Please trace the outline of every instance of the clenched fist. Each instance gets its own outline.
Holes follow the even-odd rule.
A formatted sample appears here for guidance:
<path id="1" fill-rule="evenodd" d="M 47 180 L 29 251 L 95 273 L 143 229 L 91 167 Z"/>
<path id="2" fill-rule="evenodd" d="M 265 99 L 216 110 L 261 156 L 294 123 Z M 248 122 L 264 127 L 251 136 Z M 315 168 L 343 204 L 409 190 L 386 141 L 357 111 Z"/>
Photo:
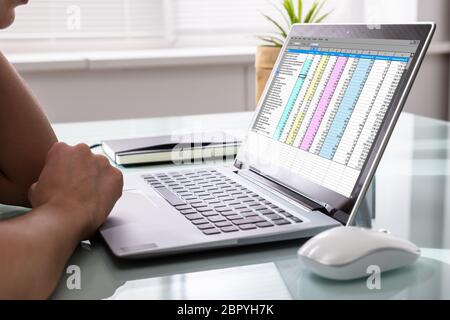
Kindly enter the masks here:
<path id="1" fill-rule="evenodd" d="M 111 165 L 105 156 L 93 154 L 87 145 L 81 144 L 71 147 L 64 143 L 57 143 L 48 151 L 46 162 L 37 182 L 30 187 L 29 198 L 33 208 L 45 205 L 55 207 L 57 211 L 72 223 L 75 228 L 79 228 L 80 234 L 83 238 L 87 237 L 92 233 L 103 223 L 122 193 L 123 181 L 122 173 Z"/>

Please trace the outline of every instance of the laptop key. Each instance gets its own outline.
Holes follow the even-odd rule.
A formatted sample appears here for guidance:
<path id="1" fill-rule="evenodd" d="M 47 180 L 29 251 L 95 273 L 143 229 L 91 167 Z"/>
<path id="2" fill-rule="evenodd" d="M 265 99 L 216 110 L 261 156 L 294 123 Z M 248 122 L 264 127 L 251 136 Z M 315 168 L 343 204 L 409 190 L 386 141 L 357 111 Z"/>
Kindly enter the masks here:
<path id="1" fill-rule="evenodd" d="M 175 206 L 176 209 L 180 211 L 186 209 L 190 209 L 192 208 L 188 205 L 184 204 L 184 205 Z"/>
<path id="2" fill-rule="evenodd" d="M 185 210 L 180 210 L 180 214 L 181 213 L 184 215 L 189 214 L 193 214 L 197 213 L 197 211 L 193 209 L 183 209 Z"/>
<path id="3" fill-rule="evenodd" d="M 290 218 L 294 216 L 293 215 L 287 212 L 282 212 L 281 214 L 285 216 L 286 217 Z"/>
<path id="4" fill-rule="evenodd" d="M 304 222 L 302 220 L 294 216 L 290 217 L 290 219 L 297 223 L 299 223 Z"/>
<path id="5" fill-rule="evenodd" d="M 225 212 L 221 212 L 221 215 L 228 217 L 228 216 L 232 216 L 237 215 L 236 212 L 232 211 L 223 211 Z"/>
<path id="6" fill-rule="evenodd" d="M 237 225 L 241 224 L 245 224 L 248 223 L 244 220 L 246 219 L 241 218 L 240 219 L 236 219 L 232 221 L 233 223 L 233 224 Z"/>
<path id="7" fill-rule="evenodd" d="M 248 217 L 252 217 L 257 216 L 259 215 L 254 212 L 249 211 L 251 212 L 241 212 L 241 214 L 242 216 L 247 218 Z"/>
<path id="8" fill-rule="evenodd" d="M 204 207 L 202 207 L 196 208 L 198 212 L 205 212 L 210 211 L 213 209 L 207 206 Z"/>
<path id="9" fill-rule="evenodd" d="M 273 226 L 275 225 L 267 221 L 264 222 L 255 223 L 257 224 L 255 225 L 261 228 L 264 228 Z"/>
<path id="10" fill-rule="evenodd" d="M 272 222 L 277 225 L 282 225 L 291 224 L 291 222 L 285 219 L 276 219 L 278 220 L 273 220 Z"/>
<path id="11" fill-rule="evenodd" d="M 238 220 L 243 218 L 239 215 L 235 214 L 231 215 L 225 217 L 229 220 Z"/>
<path id="12" fill-rule="evenodd" d="M 267 221 L 263 218 L 258 216 L 253 216 L 255 217 L 250 217 L 246 219 L 248 222 L 255 223 L 263 222 Z"/>
<path id="13" fill-rule="evenodd" d="M 160 183 L 153 183 L 151 184 L 153 188 L 159 188 L 164 187 L 164 185 Z"/>
<path id="14" fill-rule="evenodd" d="M 265 217 L 271 220 L 282 219 L 282 217 L 281 216 L 274 213 L 272 214 L 265 215 Z"/>
<path id="15" fill-rule="evenodd" d="M 259 205 L 257 206 L 253 206 L 252 209 L 257 210 L 263 210 L 267 209 L 267 207 L 263 205 Z"/>
<path id="16" fill-rule="evenodd" d="M 249 219 L 252 219 L 250 218 L 247 218 L 243 219 L 237 219 L 232 221 L 235 225 L 252 224 L 253 224 L 253 221 Z"/>
<path id="17" fill-rule="evenodd" d="M 231 222 L 227 221 L 221 221 L 214 224 L 216 225 L 214 226 L 222 228 L 225 227 L 229 226 L 233 226 L 233 224 Z"/>
<path id="18" fill-rule="evenodd" d="M 209 217 L 212 216 L 219 215 L 219 213 L 215 211 L 211 210 L 203 212 L 200 213 L 205 217 Z"/>
<path id="19" fill-rule="evenodd" d="M 213 224 L 209 223 L 205 223 L 207 224 L 202 224 L 195 226 L 199 229 L 202 230 L 215 228 Z"/>
<path id="20" fill-rule="evenodd" d="M 237 226 L 242 230 L 247 230 L 256 229 L 256 226 L 253 224 L 244 224 Z"/>
<path id="21" fill-rule="evenodd" d="M 189 220 L 203 219 L 203 216 L 199 214 L 188 214 L 184 216 Z"/>
<path id="22" fill-rule="evenodd" d="M 215 223 L 216 222 L 220 222 L 225 221 L 227 220 L 223 217 L 219 215 L 215 215 L 217 216 L 212 216 L 208 217 L 208 220 L 211 222 Z"/>
<path id="23" fill-rule="evenodd" d="M 220 233 L 220 231 L 216 228 L 212 229 L 208 229 L 202 230 L 203 233 L 207 235 L 221 234 Z"/>
<path id="24" fill-rule="evenodd" d="M 197 225 L 209 223 L 206 219 L 198 219 L 190 221 L 195 225 Z"/>
<path id="25" fill-rule="evenodd" d="M 235 232 L 240 230 L 237 227 L 233 226 L 225 226 L 227 227 L 222 227 L 221 230 L 223 232 Z"/>
<path id="26" fill-rule="evenodd" d="M 274 211 L 273 211 L 269 209 L 262 209 L 264 210 L 259 210 L 258 213 L 265 215 L 270 214 L 274 214 Z"/>
<path id="27" fill-rule="evenodd" d="M 191 206 L 195 208 L 205 207 L 208 205 L 202 202 L 197 202 L 199 203 L 190 203 Z"/>
<path id="28" fill-rule="evenodd" d="M 215 207 L 215 210 L 219 212 L 224 212 L 231 211 L 231 208 L 227 207 Z"/>
<path id="29" fill-rule="evenodd" d="M 173 206 L 183 205 L 186 204 L 183 200 L 173 193 L 168 189 L 163 187 L 164 188 L 155 188 L 156 191 L 167 201 Z"/>
<path id="30" fill-rule="evenodd" d="M 208 193 L 204 192 L 205 193 L 199 193 L 196 195 L 204 199 L 209 197 L 212 196 Z"/>

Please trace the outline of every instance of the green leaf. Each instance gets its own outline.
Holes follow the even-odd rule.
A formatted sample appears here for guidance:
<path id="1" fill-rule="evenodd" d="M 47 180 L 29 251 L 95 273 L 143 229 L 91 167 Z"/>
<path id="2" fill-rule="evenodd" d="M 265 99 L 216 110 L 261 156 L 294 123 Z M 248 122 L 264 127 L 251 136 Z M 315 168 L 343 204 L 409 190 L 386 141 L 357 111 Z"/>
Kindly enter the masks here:
<path id="1" fill-rule="evenodd" d="M 283 5 L 290 19 L 291 24 L 293 24 L 297 22 L 296 15 L 295 16 L 295 11 L 292 0 L 284 0 Z"/>
<path id="2" fill-rule="evenodd" d="M 307 14 L 304 20 L 305 23 L 309 23 L 311 22 L 311 18 L 313 15 L 318 5 L 318 3 L 316 0 Z"/>
<path id="3" fill-rule="evenodd" d="M 328 0 L 322 0 L 318 2 L 320 3 L 312 16 L 310 20 L 310 22 L 314 22 L 316 19 L 316 18 L 322 9 L 324 5 L 327 1 Z"/>
<path id="4" fill-rule="evenodd" d="M 329 16 L 332 12 L 333 11 L 330 11 L 320 17 L 316 20 L 315 19 L 315 23 L 319 23 L 321 22 Z"/>
<path id="5" fill-rule="evenodd" d="M 282 36 L 285 38 L 287 37 L 287 33 L 281 25 L 276 21 L 267 15 L 263 14 L 262 14 L 265 18 L 274 24 L 280 31 Z"/>
<path id="6" fill-rule="evenodd" d="M 303 2 L 302 0 L 298 0 L 298 9 L 297 7 L 298 13 L 298 21 L 301 22 L 302 20 L 302 14 L 303 6 Z"/>
<path id="7" fill-rule="evenodd" d="M 273 0 L 269 0 L 273 6 L 280 14 L 286 23 L 286 27 L 283 27 L 284 23 L 280 23 L 275 19 L 261 12 L 262 16 L 275 26 L 279 31 L 279 35 L 275 36 L 271 34 L 264 36 L 258 36 L 259 39 L 276 46 L 282 46 L 283 43 L 288 34 L 288 30 L 291 26 L 293 24 L 301 22 L 308 23 L 320 23 L 330 15 L 333 10 L 319 16 L 325 4 L 329 0 L 315 0 L 303 20 L 304 0 L 297 0 L 297 6 L 294 5 L 294 0 L 278 0 L 275 4 Z"/>
<path id="8" fill-rule="evenodd" d="M 285 21 L 288 28 L 290 28 L 291 24 L 290 20 L 289 19 L 286 15 L 286 13 L 281 10 L 279 6 L 272 2 L 270 2 L 273 6 L 280 14 Z"/>

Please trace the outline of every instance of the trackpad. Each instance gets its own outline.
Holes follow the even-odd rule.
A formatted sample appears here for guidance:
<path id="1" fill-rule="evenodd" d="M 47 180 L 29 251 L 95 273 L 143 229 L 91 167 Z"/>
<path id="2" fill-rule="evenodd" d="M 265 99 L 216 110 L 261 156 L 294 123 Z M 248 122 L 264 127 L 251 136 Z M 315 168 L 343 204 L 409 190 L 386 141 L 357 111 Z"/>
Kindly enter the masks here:
<path id="1" fill-rule="evenodd" d="M 184 218 L 162 198 L 159 195 L 149 196 L 138 190 L 126 190 L 113 209 L 111 214 L 105 223 L 101 228 L 101 232 L 107 241 L 111 244 L 121 245 L 121 247 L 153 243 L 168 245 L 177 242 L 186 229 L 180 226 L 187 226 Z"/>
<path id="2" fill-rule="evenodd" d="M 117 202 L 108 218 L 102 227 L 102 230 L 104 230 L 122 225 L 131 223 L 135 223 L 140 220 L 145 219 L 145 214 L 150 214 L 158 209 L 155 203 L 148 198 L 139 190 L 127 190 L 123 192 L 121 197 Z"/>

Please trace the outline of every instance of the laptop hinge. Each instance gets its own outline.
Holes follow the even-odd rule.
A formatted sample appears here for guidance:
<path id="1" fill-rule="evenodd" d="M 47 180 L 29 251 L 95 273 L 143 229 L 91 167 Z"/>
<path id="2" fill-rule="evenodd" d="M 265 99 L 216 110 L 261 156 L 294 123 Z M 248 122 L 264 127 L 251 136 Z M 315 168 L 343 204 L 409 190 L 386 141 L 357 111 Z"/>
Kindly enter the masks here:
<path id="1" fill-rule="evenodd" d="M 234 171 L 238 174 L 249 179 L 250 180 L 254 180 L 276 191 L 289 198 L 312 211 L 319 211 L 329 216 L 333 216 L 334 211 L 332 207 L 324 203 L 320 203 L 297 192 L 282 185 L 276 181 L 269 178 L 269 177 L 261 175 L 257 170 L 251 169 L 238 170 Z"/>

